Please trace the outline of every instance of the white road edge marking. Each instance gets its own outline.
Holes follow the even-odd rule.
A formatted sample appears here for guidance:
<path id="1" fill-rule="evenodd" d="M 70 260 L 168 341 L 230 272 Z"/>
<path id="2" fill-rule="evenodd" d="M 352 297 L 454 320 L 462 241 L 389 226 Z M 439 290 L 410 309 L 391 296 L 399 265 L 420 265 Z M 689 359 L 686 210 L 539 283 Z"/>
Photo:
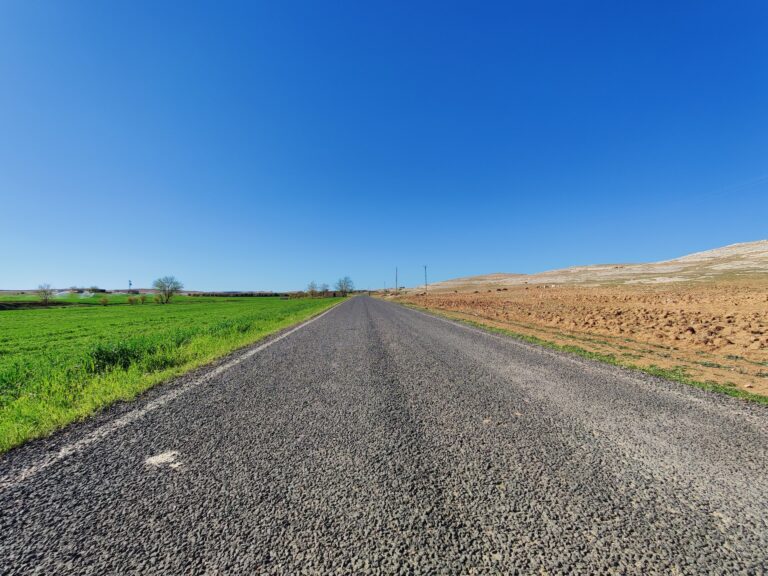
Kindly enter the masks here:
<path id="1" fill-rule="evenodd" d="M 145 459 L 145 465 L 156 467 L 167 466 L 174 469 L 180 468 L 183 464 L 177 460 L 179 453 L 178 451 L 167 451 Z"/>
<path id="2" fill-rule="evenodd" d="M 57 452 L 43 457 L 37 462 L 22 469 L 14 475 L 0 476 L 0 490 L 10 488 L 27 480 L 59 461 L 86 448 L 102 440 L 112 433 L 128 425 L 163 406 L 187 392 L 207 382 L 256 354 L 314 322 L 340 306 L 335 304 L 329 309 L 255 348 L 224 364 L 210 371 L 198 379 L 174 389 L 150 402 L 143 407 L 127 413 L 119 418 L 103 425 L 79 440 L 63 447 Z"/>

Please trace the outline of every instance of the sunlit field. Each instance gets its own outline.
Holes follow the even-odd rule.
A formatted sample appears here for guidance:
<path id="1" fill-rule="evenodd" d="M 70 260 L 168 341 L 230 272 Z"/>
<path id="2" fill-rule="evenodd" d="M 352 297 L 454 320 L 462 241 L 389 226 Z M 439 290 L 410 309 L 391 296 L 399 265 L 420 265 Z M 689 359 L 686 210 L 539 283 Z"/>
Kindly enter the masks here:
<path id="1" fill-rule="evenodd" d="M 145 303 L 127 304 L 127 296 L 109 296 L 107 306 L 98 304 L 103 295 L 87 298 L 85 304 L 32 309 L 0 310 L 0 452 L 29 439 L 44 435 L 61 426 L 121 399 L 129 399 L 153 385 L 205 363 L 299 321 L 309 318 L 336 303 L 340 299 L 222 298 L 179 297 L 167 305 L 153 304 L 150 296 Z M 81 303 L 76 295 L 66 300 Z M 4 300 L 18 300 L 24 296 L 13 296 Z"/>

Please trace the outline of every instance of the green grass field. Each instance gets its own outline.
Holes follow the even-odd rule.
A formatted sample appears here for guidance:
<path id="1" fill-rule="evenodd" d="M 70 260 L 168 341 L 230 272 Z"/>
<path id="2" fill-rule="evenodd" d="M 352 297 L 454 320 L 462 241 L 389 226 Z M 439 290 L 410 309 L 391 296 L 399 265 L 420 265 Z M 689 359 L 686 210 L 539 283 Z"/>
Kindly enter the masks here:
<path id="1" fill-rule="evenodd" d="M 119 400 L 130 399 L 153 385 L 204 364 L 330 307 L 340 299 L 219 298 L 179 297 L 170 304 L 124 304 L 125 297 L 113 296 L 108 306 L 90 305 L 0 311 L 0 453 L 31 438 L 45 435 L 58 428 Z"/>
<path id="2" fill-rule="evenodd" d="M 138 300 L 140 294 L 108 293 L 91 293 L 84 295 L 76 294 L 56 295 L 51 298 L 52 307 L 62 304 L 88 306 L 100 306 L 102 298 L 106 298 L 109 304 L 127 304 L 129 296 Z M 28 302 L 34 304 L 39 304 L 39 297 L 33 290 L 22 293 L 0 292 L 0 303 L 19 303 Z M 223 298 L 219 297 L 176 295 L 173 299 L 173 305 L 185 302 L 220 302 L 224 300 L 238 300 L 242 297 Z M 154 304 L 154 294 L 146 294 L 145 304 Z"/>

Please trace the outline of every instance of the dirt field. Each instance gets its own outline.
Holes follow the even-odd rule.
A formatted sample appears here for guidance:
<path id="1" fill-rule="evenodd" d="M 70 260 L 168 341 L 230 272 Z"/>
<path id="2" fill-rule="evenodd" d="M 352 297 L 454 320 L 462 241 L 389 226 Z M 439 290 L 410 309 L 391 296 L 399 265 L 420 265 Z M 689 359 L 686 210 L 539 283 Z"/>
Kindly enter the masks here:
<path id="1" fill-rule="evenodd" d="M 426 296 L 412 293 L 402 296 L 398 300 L 441 311 L 563 345 L 572 345 L 597 353 L 611 355 L 621 364 L 648 367 L 654 366 L 680 372 L 694 380 L 735 387 L 754 393 L 768 395 L 768 275 L 747 279 L 713 282 L 688 282 L 654 285 L 587 286 L 561 285 L 534 285 L 498 287 L 468 292 L 443 292 Z"/>

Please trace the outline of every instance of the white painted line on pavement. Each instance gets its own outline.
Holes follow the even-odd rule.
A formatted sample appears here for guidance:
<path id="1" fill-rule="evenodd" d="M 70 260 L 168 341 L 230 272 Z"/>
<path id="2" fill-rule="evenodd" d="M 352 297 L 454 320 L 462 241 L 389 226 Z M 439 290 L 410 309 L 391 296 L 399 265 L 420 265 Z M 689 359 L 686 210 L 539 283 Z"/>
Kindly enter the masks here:
<path id="1" fill-rule="evenodd" d="M 178 451 L 168 451 L 146 458 L 145 465 L 156 467 L 167 466 L 174 469 L 180 468 L 183 464 L 177 460 L 179 453 Z"/>
<path id="2" fill-rule="evenodd" d="M 208 372 L 198 379 L 174 389 L 156 399 L 151 401 L 141 408 L 129 412 L 117 419 L 107 423 L 88 434 L 80 440 L 64 446 L 57 452 L 43 457 L 37 462 L 22 469 L 15 474 L 0 476 L 0 490 L 6 489 L 25 481 L 59 461 L 90 446 L 102 440 L 112 433 L 128 425 L 163 406 L 187 392 L 210 380 L 301 329 L 318 320 L 338 307 L 334 305 L 329 309 L 255 348 L 246 352 L 234 359 Z"/>

